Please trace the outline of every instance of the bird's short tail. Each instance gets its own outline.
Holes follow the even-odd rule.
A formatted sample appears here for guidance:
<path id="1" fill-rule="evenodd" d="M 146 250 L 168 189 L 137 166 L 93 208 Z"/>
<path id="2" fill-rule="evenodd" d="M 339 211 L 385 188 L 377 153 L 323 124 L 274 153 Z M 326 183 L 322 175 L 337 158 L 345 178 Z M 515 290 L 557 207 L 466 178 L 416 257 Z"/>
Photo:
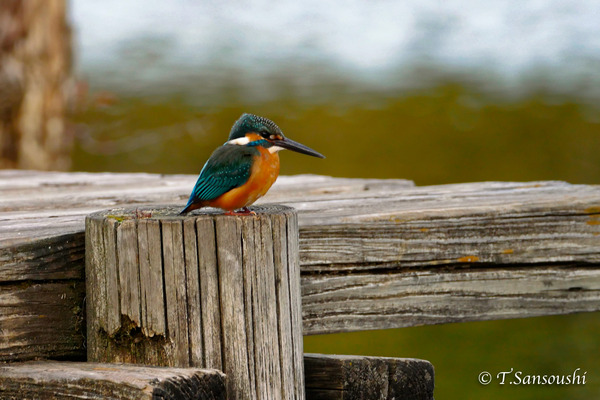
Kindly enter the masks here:
<path id="1" fill-rule="evenodd" d="M 199 202 L 189 202 L 186 206 L 179 214 L 180 215 L 184 215 L 196 209 L 204 207 L 206 204 L 203 202 L 197 203 Z"/>
<path id="2" fill-rule="evenodd" d="M 188 204 L 179 214 L 180 215 L 184 215 L 191 211 L 193 208 L 192 209 L 192 204 Z"/>

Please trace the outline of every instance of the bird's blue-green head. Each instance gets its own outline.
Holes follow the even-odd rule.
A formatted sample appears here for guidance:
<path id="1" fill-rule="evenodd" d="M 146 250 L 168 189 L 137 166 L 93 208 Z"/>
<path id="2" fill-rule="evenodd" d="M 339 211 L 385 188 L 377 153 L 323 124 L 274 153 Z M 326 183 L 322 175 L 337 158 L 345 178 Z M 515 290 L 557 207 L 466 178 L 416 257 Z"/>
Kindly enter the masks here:
<path id="1" fill-rule="evenodd" d="M 256 133 L 264 137 L 277 136 L 283 136 L 281 129 L 272 121 L 266 118 L 251 114 L 245 113 L 236 121 L 231 130 L 229 136 L 229 141 L 244 137 L 249 133 Z"/>
<path id="2" fill-rule="evenodd" d="M 320 158 L 325 158 L 323 155 L 308 147 L 285 137 L 280 128 L 272 121 L 266 118 L 251 114 L 243 114 L 235 123 L 232 128 L 227 143 L 236 145 L 251 146 L 262 146 L 269 149 L 272 153 L 280 150 L 287 149 Z"/>

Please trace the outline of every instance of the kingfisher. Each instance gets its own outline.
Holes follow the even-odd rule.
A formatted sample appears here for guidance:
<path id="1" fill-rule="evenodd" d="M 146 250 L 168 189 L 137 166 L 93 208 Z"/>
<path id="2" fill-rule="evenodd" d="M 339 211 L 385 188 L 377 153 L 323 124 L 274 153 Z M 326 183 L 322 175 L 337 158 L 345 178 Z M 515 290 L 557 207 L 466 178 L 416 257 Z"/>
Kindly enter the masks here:
<path id="1" fill-rule="evenodd" d="M 227 215 L 255 214 L 247 208 L 266 193 L 279 176 L 280 164 L 278 152 L 285 149 L 320 158 L 325 158 L 322 154 L 304 145 L 285 137 L 280 128 L 272 121 L 266 118 L 251 114 L 243 114 L 235 123 L 230 132 L 228 141 L 214 151 L 202 169 L 187 204 L 180 214 L 185 214 L 196 209 L 209 206 L 225 210 Z"/>

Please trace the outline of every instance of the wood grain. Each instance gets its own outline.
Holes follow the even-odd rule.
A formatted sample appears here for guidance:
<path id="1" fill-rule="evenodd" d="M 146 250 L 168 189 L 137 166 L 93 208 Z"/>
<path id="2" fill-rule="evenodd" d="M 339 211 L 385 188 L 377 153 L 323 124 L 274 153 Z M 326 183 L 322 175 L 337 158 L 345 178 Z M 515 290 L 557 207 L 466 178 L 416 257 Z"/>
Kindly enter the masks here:
<path id="1" fill-rule="evenodd" d="M 317 216 L 300 213 L 301 221 L 300 242 L 303 271 L 322 271 L 348 269 L 379 269 L 387 265 L 393 269 L 399 267 L 419 267 L 476 263 L 493 265 L 504 264 L 567 263 L 600 263 L 600 228 L 598 224 L 600 208 L 600 186 L 571 185 L 558 182 L 542 182 L 526 184 L 504 183 L 481 183 L 424 187 L 405 190 L 400 196 L 375 197 L 363 200 L 358 204 L 336 203 L 335 215 L 328 216 L 329 210 Z"/>
<path id="2" fill-rule="evenodd" d="M 190 365 L 201 365 L 205 366 L 204 359 L 204 351 L 203 340 L 201 299 L 197 240 L 196 223 L 195 219 L 186 219 L 183 223 L 183 228 L 184 242 L 183 247 L 185 254 L 185 285 L 187 316 L 189 321 L 188 328 L 188 344 L 190 361 Z"/>
<path id="3" fill-rule="evenodd" d="M 110 400 L 131 399 L 162 399 L 183 400 L 188 399 L 225 400 L 225 377 L 220 371 L 176 368 L 158 368 L 128 365 L 74 362 L 49 362 L 45 361 L 0 365 L 0 399 L 106 399 Z"/>
<path id="4" fill-rule="evenodd" d="M 183 207 L 197 178 L 193 175 L 164 175 L 135 173 L 68 173 L 10 170 L 0 170 L 0 250 L 21 243 L 31 243 L 42 239 L 83 232 L 85 216 L 96 211 L 123 206 L 133 207 L 151 204 L 178 204 Z M 281 176 L 265 197 L 256 202 L 262 204 L 277 202 L 288 204 L 288 201 L 318 201 L 337 196 L 354 198 L 390 188 L 400 189 L 412 186 L 411 182 L 403 180 L 359 180 L 311 175 L 301 175 L 292 177 Z M 35 265 L 36 259 L 30 259 L 28 265 Z M 79 254 L 83 257 L 82 247 Z M 79 245 L 83 246 L 82 237 Z"/>
<path id="5" fill-rule="evenodd" d="M 69 234 L 62 234 L 57 231 L 57 236 L 48 237 L 44 239 L 36 240 L 30 238 L 17 244 L 5 244 L 9 242 L 2 239 L 9 237 L 10 233 L 0 227 L 0 282 L 33 281 L 40 281 L 73 279 L 84 280 L 85 249 L 84 244 L 85 236 L 83 231 Z M 0 224 L 4 223 L 7 216 L 0 211 Z M 26 233 L 18 236 L 23 237 Z"/>
<path id="6" fill-rule="evenodd" d="M 600 275 L 600 185 L 574 185 L 562 182 L 490 182 L 414 187 L 408 181 L 348 179 L 313 176 L 280 177 L 261 203 L 285 203 L 298 209 L 300 267 L 302 272 L 304 334 L 410 326 L 421 324 L 522 317 L 599 310 L 597 281 Z M 56 173 L 0 170 L 0 286 L 35 280 L 40 283 L 83 279 L 84 239 L 83 230 L 84 214 L 129 203 L 133 207 L 148 203 L 184 203 L 197 177 L 179 175 Z M 203 322 L 220 319 L 219 294 L 201 284 L 203 331 L 213 324 Z M 207 365 L 220 368 L 220 333 L 204 334 L 203 346 Z M 198 247 L 200 282 L 218 279 L 215 258 Z M 214 234 L 214 226 L 197 219 L 198 238 Z M 515 284 L 515 277 L 528 283 L 516 293 L 509 292 Z M 156 335 L 165 331 L 164 321 L 156 320 Z M 344 306 L 343 300 L 357 305 L 356 311 Z M 428 290 L 428 284 L 437 287 L 435 294 Z M 35 314 L 35 308 L 22 312 Z"/>
<path id="7" fill-rule="evenodd" d="M 213 218 L 206 216 L 199 216 L 196 220 L 198 255 L 198 262 L 200 289 L 201 296 L 200 302 L 202 317 L 202 330 L 204 353 L 204 365 L 208 368 L 222 369 L 222 350 L 221 345 L 222 341 L 220 325 L 221 317 L 220 305 L 221 301 L 219 293 L 219 279 L 217 261 L 215 230 L 215 223 Z"/>
<path id="8" fill-rule="evenodd" d="M 162 262 L 162 253 L 160 249 L 161 239 L 161 230 L 159 221 L 147 219 L 142 219 L 137 221 L 138 227 L 138 239 L 140 283 L 142 330 L 146 336 L 151 337 L 158 335 L 164 336 L 167 333 L 166 326 L 164 297 L 156 294 L 159 293 L 164 293 L 164 288 Z"/>
<path id="9" fill-rule="evenodd" d="M 298 218 L 296 214 L 287 219 L 286 229 L 288 237 L 287 248 L 288 278 L 290 282 L 294 282 L 301 277 L 300 271 L 301 267 L 299 260 Z M 291 316 L 290 317 L 292 326 L 303 326 L 302 309 L 301 287 L 290 284 L 289 287 Z M 303 341 L 292 336 L 293 348 L 293 359 L 295 365 L 302 365 L 304 361 L 303 348 Z M 303 396 L 301 391 L 304 386 L 304 377 L 301 370 L 294 370 L 295 388 L 295 393 L 296 397 Z"/>
<path id="10" fill-rule="evenodd" d="M 306 396 L 308 400 L 328 400 L 373 399 L 392 400 L 396 399 L 411 400 L 432 400 L 434 388 L 434 373 L 433 366 L 426 360 L 379 357 L 349 356 L 314 354 L 305 354 L 304 359 L 306 382 Z"/>
<path id="11" fill-rule="evenodd" d="M 298 382 L 293 366 L 297 365 L 294 356 L 295 351 L 294 346 L 294 339 L 299 340 L 299 337 L 294 338 L 292 334 L 292 314 L 299 312 L 300 299 L 297 298 L 292 310 L 291 302 L 289 269 L 287 268 L 288 260 L 288 245 L 287 222 L 291 219 L 277 214 L 272 220 L 272 228 L 274 275 L 275 288 L 277 301 L 277 308 L 276 312 L 280 343 L 278 347 L 280 350 L 282 382 L 282 393 L 284 398 L 292 398 L 297 395 L 296 388 L 304 386 L 302 382 Z M 293 280 L 300 283 L 300 276 L 294 276 Z M 299 319 L 296 326 L 300 326 L 303 324 Z M 298 272 L 297 264 L 292 263 Z M 292 362 L 286 362 L 283 360 L 292 360 Z M 297 242 L 297 237 L 293 237 Z M 298 284 L 296 288 L 301 287 Z M 295 215 L 291 218 L 295 219 Z"/>
<path id="12" fill-rule="evenodd" d="M 117 222 L 113 219 L 108 219 L 102 222 L 106 225 L 102 231 L 104 243 L 100 248 L 102 252 L 99 261 L 104 262 L 106 267 L 104 271 L 96 270 L 103 281 L 101 282 L 105 287 L 102 291 L 102 295 L 106 296 L 106 304 L 100 307 L 105 308 L 106 318 L 101 320 L 104 322 L 103 327 L 109 335 L 114 334 L 119 328 L 121 324 L 121 315 L 123 314 L 132 319 L 139 319 L 139 292 L 138 287 L 134 286 L 137 281 L 137 274 L 130 276 L 126 276 L 127 266 L 135 262 L 137 255 L 137 244 L 134 246 L 135 234 L 135 226 L 129 224 L 124 227 L 120 227 L 120 232 L 117 234 Z M 121 295 L 120 284 L 127 285 L 131 285 L 135 291 L 136 299 L 135 307 L 131 307 L 131 299 L 126 299 Z M 126 238 L 117 249 L 117 238 L 119 234 L 122 238 L 125 230 L 129 230 L 125 234 Z M 117 259 L 116 255 L 119 250 L 123 252 L 122 257 Z"/>
<path id="13" fill-rule="evenodd" d="M 300 277 L 297 252 L 290 254 L 298 245 L 296 214 L 286 206 L 256 207 L 257 215 L 227 216 L 216 213 L 181 217 L 174 207 L 114 209 L 92 214 L 87 219 L 89 254 L 87 258 L 86 274 L 89 279 L 88 358 L 94 362 L 125 362 L 179 367 L 217 365 L 227 374 L 227 392 L 230 399 L 304 399 L 302 356 L 302 323 L 300 316 Z M 117 301 L 109 302 L 108 278 L 112 265 L 107 259 L 117 260 Z M 115 330 L 108 331 L 110 315 L 120 309 L 120 320 Z M 151 259 L 156 259 L 156 275 L 164 277 L 153 286 L 152 271 L 141 271 L 152 264 Z M 165 321 L 165 331 L 157 335 L 155 319 Z M 163 302 L 150 302 L 145 296 L 163 297 Z M 155 227 L 159 227 L 159 236 L 148 233 Z M 116 244 L 106 239 L 112 235 L 116 237 Z M 288 243 L 290 239 L 296 240 L 294 246 Z M 147 321 L 153 328 L 145 327 Z"/>
<path id="14" fill-rule="evenodd" d="M 228 396 L 237 399 L 245 395 L 250 398 L 256 390 L 251 381 L 249 369 L 253 367 L 248 361 L 248 343 L 246 325 L 246 305 L 244 297 L 244 282 L 242 264 L 241 239 L 241 221 L 237 218 L 220 217 L 215 219 L 216 243 L 221 311 L 222 318 L 221 322 L 223 361 L 223 370 L 228 372 L 227 388 Z M 254 364 L 260 361 L 255 360 Z"/>
<path id="15" fill-rule="evenodd" d="M 600 268 L 585 266 L 559 267 L 553 266 L 484 269 L 468 269 L 423 271 L 417 270 L 391 273 L 378 271 L 358 274 L 306 276 L 302 278 L 304 335 L 402 327 L 430 324 L 529 317 L 600 310 Z"/>
<path id="16" fill-rule="evenodd" d="M 112 282 L 108 281 L 109 271 L 107 267 L 107 288 L 112 287 L 113 292 L 117 288 L 116 298 L 120 298 L 120 307 L 113 306 L 111 302 L 114 297 L 108 289 L 106 292 L 106 306 L 110 321 L 110 314 L 115 314 L 115 309 L 120 310 L 120 315 L 127 317 L 135 326 L 141 326 L 141 320 L 140 313 L 141 309 L 140 292 L 140 282 L 138 256 L 137 223 L 133 220 L 125 220 L 117 225 L 115 219 L 109 218 L 101 222 L 110 226 L 116 223 L 116 249 L 106 248 L 105 258 L 110 259 L 117 259 L 117 267 L 118 282 Z M 109 328 L 108 335 L 113 334 L 115 330 Z M 120 319 L 117 323 L 117 328 L 121 326 Z M 106 324 L 110 327 L 108 320 Z M 117 275 L 112 273 L 115 278 Z M 110 228 L 108 232 L 113 231 Z"/>
<path id="17" fill-rule="evenodd" d="M 161 220 L 162 236 L 164 287 L 164 294 L 166 305 L 166 316 L 168 337 L 173 347 L 169 350 L 168 362 L 170 366 L 190 366 L 189 351 L 188 316 L 185 255 L 183 235 L 183 226 L 181 220 Z M 153 295 L 158 296 L 164 295 L 155 289 Z"/>
<path id="18" fill-rule="evenodd" d="M 85 357 L 84 341 L 85 343 L 84 298 L 85 284 L 80 281 L 66 281 L 41 284 L 37 283 L 21 283 L 0 285 L 0 361 L 8 361 L 18 359 L 23 360 L 44 357 L 68 357 L 74 359 L 81 359 Z"/>

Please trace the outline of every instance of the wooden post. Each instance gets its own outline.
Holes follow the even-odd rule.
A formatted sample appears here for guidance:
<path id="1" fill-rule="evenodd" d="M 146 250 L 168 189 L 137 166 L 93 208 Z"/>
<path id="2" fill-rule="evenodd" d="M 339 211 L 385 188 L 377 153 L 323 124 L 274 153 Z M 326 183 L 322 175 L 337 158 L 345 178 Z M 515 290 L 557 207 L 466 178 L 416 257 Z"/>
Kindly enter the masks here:
<path id="1" fill-rule="evenodd" d="M 223 370 L 227 376 L 228 398 L 271 399 L 304 399 L 303 361 L 297 216 L 293 209 L 281 206 L 255 207 L 256 216 L 228 216 L 212 212 L 180 217 L 174 207 L 111 210 L 90 215 L 86 220 L 86 280 L 87 294 L 88 360 L 99 362 L 123 362 L 165 366 L 214 368 Z"/>

